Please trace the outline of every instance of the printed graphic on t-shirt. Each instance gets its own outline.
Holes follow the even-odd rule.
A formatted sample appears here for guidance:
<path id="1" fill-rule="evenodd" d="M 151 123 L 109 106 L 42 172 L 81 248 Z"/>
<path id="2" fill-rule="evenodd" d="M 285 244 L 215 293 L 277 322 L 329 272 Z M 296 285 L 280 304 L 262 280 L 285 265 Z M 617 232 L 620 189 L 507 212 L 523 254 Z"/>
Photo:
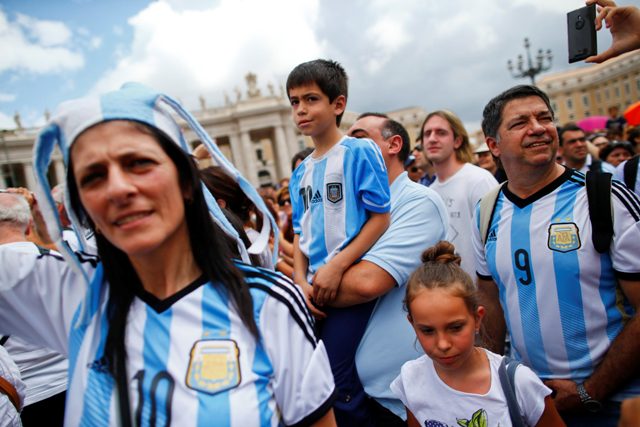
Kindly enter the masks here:
<path id="1" fill-rule="evenodd" d="M 474 412 L 470 419 L 457 419 L 458 426 L 449 426 L 445 423 L 435 420 L 424 420 L 424 427 L 488 427 L 488 421 L 487 412 L 483 409 L 479 409 L 475 412 Z"/>

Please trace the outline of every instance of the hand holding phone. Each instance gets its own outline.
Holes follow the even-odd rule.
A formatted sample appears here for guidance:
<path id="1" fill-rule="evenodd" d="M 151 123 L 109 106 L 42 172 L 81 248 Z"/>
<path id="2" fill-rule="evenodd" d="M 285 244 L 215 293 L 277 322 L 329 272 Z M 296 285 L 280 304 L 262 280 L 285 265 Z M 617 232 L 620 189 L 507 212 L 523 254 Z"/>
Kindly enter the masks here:
<path id="1" fill-rule="evenodd" d="M 590 5 L 567 13 L 568 46 L 569 48 L 569 63 L 580 61 L 597 54 L 597 44 L 595 24 L 595 19 L 596 13 L 595 4 Z"/>

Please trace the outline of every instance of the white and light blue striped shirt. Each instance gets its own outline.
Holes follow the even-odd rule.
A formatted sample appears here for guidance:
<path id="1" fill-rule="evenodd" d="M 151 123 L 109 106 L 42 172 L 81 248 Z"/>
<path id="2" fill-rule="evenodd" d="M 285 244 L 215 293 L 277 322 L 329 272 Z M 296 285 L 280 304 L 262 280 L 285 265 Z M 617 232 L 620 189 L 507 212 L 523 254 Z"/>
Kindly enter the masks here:
<path id="1" fill-rule="evenodd" d="M 484 248 L 480 240 L 478 208 L 474 230 L 474 243 L 479 276 L 496 282 L 510 336 L 513 355 L 530 367 L 543 379 L 569 378 L 581 383 L 589 377 L 627 321 L 635 313 L 620 291 L 616 277 L 640 281 L 640 200 L 617 180 L 612 183 L 612 199 L 614 234 L 609 253 L 601 254 L 593 248 L 584 173 L 567 169 L 563 175 L 537 193 L 524 200 L 517 197 L 504 186 L 498 197 Z M 640 393 L 640 381 L 635 381 L 627 390 L 631 395 Z"/>
<path id="2" fill-rule="evenodd" d="M 252 295 L 254 316 L 261 337 L 257 341 L 242 322 L 235 308 L 221 288 L 203 279 L 197 280 L 174 296 L 161 301 L 141 289 L 137 290 L 128 314 L 126 335 L 128 386 L 133 416 L 139 426 L 262 426 L 293 425 L 316 419 L 332 406 L 334 384 L 324 345 L 316 340 L 311 320 L 300 291 L 281 275 L 239 263 Z M 51 255 L 40 256 L 0 248 L 0 265 L 17 267 L 0 269 L 0 328 L 3 333 L 11 333 L 69 355 L 70 374 L 65 419 L 65 426 L 117 426 L 119 421 L 115 381 L 107 371 L 103 353 L 107 331 L 106 306 L 109 285 L 103 279 L 102 269 L 95 259 L 86 259 L 82 266 L 94 278 L 87 292 L 83 280 L 75 275 L 61 258 Z M 76 327 L 79 302 L 86 297 L 87 322 Z"/>
<path id="3" fill-rule="evenodd" d="M 369 217 L 367 211 L 379 213 L 390 212 L 390 194 L 386 169 L 379 147 L 371 140 L 345 137 L 320 158 L 313 158 L 313 154 L 307 157 L 293 173 L 290 183 L 290 191 L 293 210 L 293 222 L 294 232 L 300 235 L 300 249 L 309 260 L 309 272 L 314 273 L 321 266 L 327 263 L 357 235 Z"/>

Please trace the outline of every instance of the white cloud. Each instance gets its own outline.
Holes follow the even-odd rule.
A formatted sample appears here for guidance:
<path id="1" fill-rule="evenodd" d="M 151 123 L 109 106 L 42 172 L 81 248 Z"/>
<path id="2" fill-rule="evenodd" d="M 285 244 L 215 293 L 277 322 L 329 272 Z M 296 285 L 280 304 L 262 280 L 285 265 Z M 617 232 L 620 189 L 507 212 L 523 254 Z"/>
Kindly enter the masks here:
<path id="1" fill-rule="evenodd" d="M 15 100 L 16 99 L 16 95 L 15 94 L 1 93 L 0 94 L 0 102 L 11 102 Z"/>
<path id="2" fill-rule="evenodd" d="M 0 113 L 0 129 L 14 129 L 16 126 L 14 121 L 13 118 L 1 112 Z"/>
<path id="3" fill-rule="evenodd" d="M 72 34 L 71 30 L 62 22 L 39 20 L 23 14 L 17 14 L 16 21 L 23 29 L 25 33 L 34 38 L 37 43 L 43 46 L 53 46 L 64 45 L 70 41 Z"/>
<path id="4" fill-rule="evenodd" d="M 9 22 L 4 11 L 0 8 L 0 44 L 3 48 L 0 57 L 0 72 L 11 70 L 26 70 L 36 73 L 58 72 L 64 70 L 72 70 L 80 68 L 84 65 L 84 57 L 63 44 L 69 41 L 70 32 L 63 24 L 50 21 L 39 21 L 24 15 L 18 15 L 16 22 Z"/>
<path id="5" fill-rule="evenodd" d="M 133 80 L 142 82 L 176 97 L 180 97 L 192 107 L 197 105 L 197 95 L 215 93 L 219 98 L 214 103 L 222 104 L 222 91 L 241 85 L 245 74 L 250 71 L 258 75 L 258 84 L 263 88 L 270 82 L 276 85 L 284 80 L 291 69 L 300 62 L 321 56 L 324 43 L 316 38 L 315 31 L 318 5 L 317 1 L 280 0 L 267 2 L 252 0 L 224 0 L 209 9 L 187 10 L 175 10 L 167 0 L 154 2 L 129 20 L 133 33 L 133 39 L 129 49 L 125 52 L 118 48 L 117 64 L 100 79 L 93 89 L 98 92 L 115 89 L 125 82 Z"/>
<path id="6" fill-rule="evenodd" d="M 102 44 L 102 38 L 96 36 L 90 38 L 89 43 L 90 48 L 94 50 L 99 48 Z"/>
<path id="7" fill-rule="evenodd" d="M 537 9 L 541 9 L 547 12 L 558 13 L 565 13 L 565 14 L 571 10 L 574 10 L 585 6 L 584 2 L 580 1 L 570 3 L 556 0 L 512 0 L 514 6 L 520 6 L 522 5 L 535 7 Z"/>
<path id="8" fill-rule="evenodd" d="M 392 58 L 395 52 L 410 42 L 411 38 L 405 28 L 403 21 L 399 19 L 395 19 L 385 14 L 382 18 L 369 27 L 366 33 L 366 37 L 371 41 L 371 56 L 368 61 L 367 66 L 368 73 L 376 73 Z"/>

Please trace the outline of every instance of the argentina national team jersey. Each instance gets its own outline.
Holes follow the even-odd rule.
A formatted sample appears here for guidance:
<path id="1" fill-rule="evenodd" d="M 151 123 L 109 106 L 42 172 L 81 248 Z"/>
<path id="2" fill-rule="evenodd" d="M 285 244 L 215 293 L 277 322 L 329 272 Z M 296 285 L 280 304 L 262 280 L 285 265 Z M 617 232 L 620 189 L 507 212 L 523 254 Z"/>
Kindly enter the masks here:
<path id="1" fill-rule="evenodd" d="M 593 248 L 584 174 L 568 169 L 564 174 L 539 192 L 524 200 L 517 197 L 504 186 L 498 197 L 485 246 L 480 243 L 478 208 L 476 212 L 476 223 L 474 240 L 479 276 L 496 281 L 515 357 L 530 367 L 543 379 L 570 378 L 579 383 L 589 377 L 633 312 L 617 285 L 616 276 L 632 280 L 640 280 L 640 204 L 637 197 L 616 180 L 612 184 L 612 195 L 614 234 L 609 254 L 600 254 Z"/>
<path id="2" fill-rule="evenodd" d="M 308 156 L 294 172 L 290 182 L 290 191 L 293 210 L 293 224 L 294 232 L 300 235 L 300 249 L 309 260 L 309 271 L 312 273 L 331 259 L 357 235 L 368 217 L 367 211 L 379 213 L 389 212 L 390 206 L 390 195 L 386 167 L 379 148 L 372 140 L 345 137 L 320 158 Z"/>
<path id="3" fill-rule="evenodd" d="M 138 426 L 273 426 L 303 423 L 325 413 L 333 404 L 334 384 L 324 345 L 315 338 L 311 320 L 300 291 L 281 275 L 238 263 L 250 290 L 260 337 L 257 341 L 242 323 L 234 307 L 220 287 L 201 279 L 166 300 L 160 301 L 142 290 L 137 290 L 129 312 L 126 332 L 128 388 L 133 416 Z M 24 268 L 0 272 L 0 326 L 17 332 L 26 339 L 41 342 L 69 356 L 70 373 L 65 426 L 117 426 L 119 421 L 115 382 L 107 371 L 103 356 L 107 328 L 105 308 L 108 285 L 103 280 L 101 267 L 91 270 L 94 278 L 86 297 L 89 321 L 76 328 L 73 319 L 83 281 L 73 277 L 63 260 L 5 251 L 0 247 L 0 262 L 11 262 Z M 52 284 L 46 277 L 61 277 L 60 287 L 43 292 Z"/>

